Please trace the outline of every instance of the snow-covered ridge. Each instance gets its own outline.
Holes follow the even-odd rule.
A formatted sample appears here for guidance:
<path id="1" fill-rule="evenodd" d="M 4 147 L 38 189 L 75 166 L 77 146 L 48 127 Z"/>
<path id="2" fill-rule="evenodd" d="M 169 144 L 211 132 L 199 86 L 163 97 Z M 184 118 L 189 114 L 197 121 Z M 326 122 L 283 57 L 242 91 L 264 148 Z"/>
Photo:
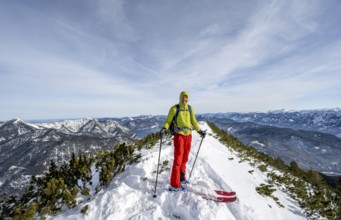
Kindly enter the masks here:
<path id="1" fill-rule="evenodd" d="M 60 130 L 61 129 L 65 128 L 72 132 L 77 132 L 80 128 L 91 120 L 92 119 L 78 119 L 76 120 L 66 120 L 57 122 L 49 123 L 38 123 L 39 125 L 44 127 L 47 128 L 52 128 Z"/>
<path id="2" fill-rule="evenodd" d="M 51 128 L 59 130 L 66 133 L 105 133 L 109 136 L 115 135 L 115 130 L 118 129 L 123 130 L 121 131 L 129 132 L 129 129 L 119 124 L 117 121 L 113 120 L 106 120 L 100 121 L 102 120 L 87 118 L 83 118 L 85 119 L 67 120 L 50 123 L 40 123 L 36 124 L 38 125 L 45 128 Z"/>
<path id="3" fill-rule="evenodd" d="M 70 210 L 65 210 L 59 215 L 49 219 L 150 219 L 257 219 L 261 220 L 286 219 L 306 219 L 297 202 L 277 187 L 273 194 L 285 208 L 281 208 L 272 198 L 260 196 L 254 189 L 262 183 L 267 184 L 267 175 L 251 165 L 247 161 L 241 162 L 237 154 L 219 142 L 213 135 L 209 127 L 204 123 L 200 123 L 201 129 L 207 129 L 209 134 L 204 140 L 190 180 L 192 189 L 200 190 L 219 189 L 236 191 L 238 200 L 233 203 L 225 204 L 208 201 L 193 193 L 171 192 L 167 191 L 171 166 L 173 162 L 173 147 L 168 140 L 162 145 L 161 158 L 161 165 L 165 161 L 169 161 L 164 170 L 159 176 L 159 183 L 157 189 L 157 198 L 153 199 L 154 182 L 159 150 L 159 144 L 156 144 L 152 150 L 142 150 L 143 156 L 141 162 L 130 166 L 110 184 L 108 188 L 100 192 L 89 201 L 82 197 L 78 198 L 84 202 L 79 206 Z M 191 151 L 187 168 L 187 174 L 191 170 L 201 139 L 198 134 L 194 131 Z M 88 213 L 84 215 L 79 211 L 88 204 Z M 94 175 L 94 183 L 99 175 Z"/>
<path id="4" fill-rule="evenodd" d="M 9 124 L 15 125 L 17 126 L 21 125 L 25 125 L 31 127 L 35 129 L 43 129 L 43 128 L 36 124 L 32 123 L 26 122 L 18 118 L 17 119 L 13 119 L 8 121 L 0 122 L 0 127 L 5 126 Z"/>

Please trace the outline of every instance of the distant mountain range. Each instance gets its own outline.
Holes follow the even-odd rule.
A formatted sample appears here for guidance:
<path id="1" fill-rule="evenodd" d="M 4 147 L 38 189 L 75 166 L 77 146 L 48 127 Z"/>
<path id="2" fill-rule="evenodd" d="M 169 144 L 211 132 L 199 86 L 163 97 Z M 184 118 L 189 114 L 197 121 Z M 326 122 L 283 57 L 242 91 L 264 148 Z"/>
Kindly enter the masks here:
<path id="1" fill-rule="evenodd" d="M 147 116 L 129 117 L 119 118 L 115 119 L 117 122 L 133 131 L 137 136 L 141 138 L 151 133 L 159 132 L 161 128 L 162 128 L 166 118 L 165 116 L 152 116 Z"/>
<path id="2" fill-rule="evenodd" d="M 83 152 L 87 153 L 96 152 L 102 148 L 109 149 L 121 142 L 131 143 L 152 132 L 158 132 L 162 127 L 166 117 L 162 116 L 144 116 L 117 118 L 86 119 L 49 121 L 37 123 L 30 123 L 17 119 L 4 122 L 0 122 L 0 191 L 11 193 L 16 192 L 29 182 L 30 175 L 40 174 L 48 168 L 51 159 L 55 160 L 59 165 L 68 160 L 73 152 L 78 153 Z M 341 109 L 331 109 L 330 110 L 292 111 L 276 111 L 265 113 L 222 113 L 197 115 L 197 121 L 210 121 L 240 139 L 244 144 L 249 145 L 273 157 L 279 157 L 288 163 L 294 159 L 303 169 L 312 168 L 328 175 L 341 175 L 341 117 Z"/>
<path id="3" fill-rule="evenodd" d="M 322 110 L 288 111 L 284 110 L 272 111 L 265 113 L 225 113 L 203 114 L 197 116 L 197 121 L 210 121 L 214 123 L 222 129 L 226 130 L 241 140 L 244 144 L 255 147 L 256 149 L 273 157 L 281 157 L 285 162 L 290 163 L 293 159 L 305 170 L 312 168 L 321 172 L 327 175 L 341 175 L 341 157 L 337 156 L 341 154 L 341 109 L 327 109 Z M 117 119 L 120 123 L 129 128 L 141 137 L 149 133 L 159 131 L 162 127 L 165 120 L 165 116 L 142 116 L 136 117 Z"/>
<path id="4" fill-rule="evenodd" d="M 30 181 L 30 175 L 42 174 L 48 168 L 51 158 L 59 165 L 69 160 L 73 152 L 78 153 L 82 152 L 85 153 L 97 152 L 100 148 L 110 149 L 115 145 L 123 142 L 130 143 L 136 141 L 136 135 L 127 128 L 112 120 L 83 119 L 77 120 L 67 120 L 62 122 L 34 124 L 25 122 L 19 119 L 15 119 L 0 124 L 0 187 L 1 191 L 11 193 L 19 190 Z"/>
<path id="5" fill-rule="evenodd" d="M 297 130 L 308 130 L 322 132 L 332 134 L 337 136 L 341 138 L 341 109 L 336 108 L 334 109 L 315 110 L 295 111 L 288 111 L 284 110 L 272 111 L 265 113 L 254 112 L 246 113 L 230 113 L 208 114 L 204 114 L 203 116 L 208 119 L 212 117 L 215 118 L 228 118 L 238 122 L 252 122 L 263 125 L 268 125 L 278 127 L 287 128 L 291 128 Z"/>
<path id="6" fill-rule="evenodd" d="M 297 162 L 301 168 L 306 169 L 312 168 L 328 176 L 341 175 L 341 137 L 341 109 L 328 109 L 326 110 L 286 111 L 282 110 L 265 113 L 230 113 L 208 114 L 200 115 L 197 120 L 203 120 L 210 121 L 216 124 L 217 126 L 240 139 L 244 144 L 255 147 L 259 151 L 263 152 L 273 157 L 280 157 L 287 163 L 293 160 Z"/>
<path id="7" fill-rule="evenodd" d="M 296 130 L 288 128 L 280 128 L 273 126 L 261 125 L 251 122 L 238 122 L 225 118 L 210 118 L 210 121 L 214 123 L 222 129 L 235 136 L 245 144 L 256 148 L 257 150 L 273 157 L 279 157 L 285 161 L 288 165 L 292 161 L 296 161 L 300 167 L 306 170 L 312 168 L 327 175 L 341 175 L 341 147 L 341 138 L 336 137 L 335 135 L 319 132 L 304 130 Z"/>

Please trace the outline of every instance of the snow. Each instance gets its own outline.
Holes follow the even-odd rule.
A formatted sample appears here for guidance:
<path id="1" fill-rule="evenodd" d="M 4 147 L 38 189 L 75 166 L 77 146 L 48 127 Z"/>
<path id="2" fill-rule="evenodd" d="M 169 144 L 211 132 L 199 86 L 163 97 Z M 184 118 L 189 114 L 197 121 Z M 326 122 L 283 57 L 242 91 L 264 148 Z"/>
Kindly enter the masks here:
<path id="1" fill-rule="evenodd" d="M 324 174 L 330 176 L 340 176 L 341 174 L 341 173 L 331 172 L 321 172 Z"/>
<path id="2" fill-rule="evenodd" d="M 23 121 L 19 118 L 16 118 L 13 123 L 14 124 L 16 124 L 21 122 Z"/>
<path id="3" fill-rule="evenodd" d="M 252 141 L 251 144 L 256 145 L 258 145 L 262 147 L 266 147 L 264 146 L 266 145 L 256 140 L 254 141 Z"/>
<path id="4" fill-rule="evenodd" d="M 40 126 L 32 123 L 29 123 L 25 122 L 26 124 L 36 129 L 42 130 L 44 128 Z"/>
<path id="5" fill-rule="evenodd" d="M 218 203 L 205 200 L 191 191 L 187 193 L 168 191 L 170 170 L 164 171 L 159 175 L 159 183 L 157 189 L 157 197 L 153 199 L 155 180 L 155 173 L 152 172 L 156 170 L 160 144 L 156 144 L 152 150 L 142 150 L 142 157 L 141 162 L 127 167 L 126 171 L 117 177 L 106 189 L 101 191 L 89 200 L 85 200 L 77 208 L 64 210 L 57 216 L 47 218 L 59 220 L 69 219 L 188 219 L 257 219 L 261 220 L 286 219 L 306 219 L 297 202 L 278 188 L 273 194 L 285 208 L 281 208 L 272 198 L 262 196 L 256 192 L 256 188 L 262 183 L 267 184 L 267 175 L 251 165 L 247 161 L 241 162 L 237 154 L 218 141 L 212 134 L 211 129 L 204 123 L 200 123 L 201 129 L 207 129 L 209 134 L 204 140 L 190 180 L 191 189 L 209 191 L 213 189 L 232 190 L 237 192 L 237 201 L 230 203 Z M 173 161 L 173 146 L 168 144 L 168 139 L 162 146 L 160 165 L 168 159 L 169 163 L 165 168 L 171 168 Z M 201 138 L 197 133 L 193 132 L 192 148 L 187 169 L 187 176 L 190 173 Z M 80 211 L 85 205 L 89 206 L 88 213 L 84 215 Z M 94 181 L 98 178 L 98 174 L 94 173 Z M 250 173 L 250 169 L 255 171 Z"/>
<path id="6" fill-rule="evenodd" d="M 80 128 L 90 121 L 92 119 L 90 119 L 84 118 L 86 119 L 69 120 L 65 120 L 60 122 L 48 123 L 43 123 L 37 124 L 46 128 L 54 128 L 59 130 L 63 128 L 64 127 L 73 132 L 77 132 Z"/>
<path id="7" fill-rule="evenodd" d="M 21 175 L 16 181 L 12 181 L 10 184 L 11 187 L 15 189 L 21 189 L 29 184 L 31 180 L 31 175 Z"/>
<path id="8" fill-rule="evenodd" d="M 116 121 L 112 120 L 98 121 L 100 120 L 95 119 L 83 118 L 85 119 L 67 120 L 51 123 L 41 123 L 36 125 L 38 125 L 45 128 L 53 128 L 61 131 L 65 133 L 90 132 L 88 133 L 102 133 L 102 132 L 106 133 L 108 137 L 114 137 L 118 132 L 115 130 L 120 129 L 124 132 L 127 132 L 131 131 L 127 128 L 121 125 Z"/>
<path id="9" fill-rule="evenodd" d="M 27 128 L 22 127 L 18 127 L 18 135 L 23 135 L 30 132 Z"/>
<path id="10" fill-rule="evenodd" d="M 24 167 L 12 166 L 9 168 L 9 171 L 17 170 L 21 170 L 26 169 Z"/>

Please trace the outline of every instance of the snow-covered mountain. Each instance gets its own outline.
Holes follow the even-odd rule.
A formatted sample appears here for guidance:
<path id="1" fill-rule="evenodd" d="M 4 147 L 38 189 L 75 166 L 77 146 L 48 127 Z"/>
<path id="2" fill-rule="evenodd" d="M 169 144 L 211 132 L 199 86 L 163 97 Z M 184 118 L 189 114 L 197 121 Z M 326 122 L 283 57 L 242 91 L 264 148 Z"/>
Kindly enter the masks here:
<path id="1" fill-rule="evenodd" d="M 41 123 L 35 124 L 46 128 L 50 128 L 58 130 L 64 133 L 71 134 L 75 134 L 77 133 L 91 135 L 99 135 L 102 137 L 113 137 L 118 136 L 118 129 L 123 132 L 131 133 L 130 129 L 126 127 L 121 125 L 121 124 L 114 120 L 108 120 L 88 119 L 80 119 L 76 120 L 66 120 L 61 122 L 45 123 Z"/>
<path id="2" fill-rule="evenodd" d="M 47 169 L 51 159 L 55 160 L 56 164 L 60 165 L 70 159 L 72 153 L 87 153 L 96 152 L 102 148 L 109 149 L 117 144 L 125 142 L 130 144 L 136 140 L 135 134 L 127 128 L 112 120 L 107 120 L 103 121 L 94 119 L 67 120 L 62 122 L 34 124 L 25 122 L 19 119 L 16 119 L 4 122 L 0 125 L 0 190 L 9 194 L 20 191 L 30 180 L 30 175 L 34 175 L 41 174 Z"/>
<path id="3" fill-rule="evenodd" d="M 165 116 L 157 116 L 145 115 L 147 116 L 127 117 L 122 118 L 114 119 L 124 126 L 128 128 L 138 135 L 137 136 L 141 138 L 145 136 L 150 133 L 158 132 L 162 127 L 166 118 Z"/>
<path id="4" fill-rule="evenodd" d="M 223 145 L 212 134 L 212 130 L 204 123 L 200 123 L 201 127 L 208 130 L 209 134 L 204 140 L 190 180 L 189 193 L 177 192 L 169 192 L 167 188 L 169 181 L 170 171 L 173 160 L 173 147 L 168 140 L 162 145 L 161 160 L 162 172 L 159 176 L 157 191 L 157 198 L 153 198 L 159 149 L 159 143 L 150 150 L 142 150 L 143 156 L 141 162 L 130 166 L 112 182 L 108 188 L 100 192 L 88 201 L 84 196 L 77 199 L 83 204 L 73 209 L 65 209 L 60 215 L 48 218 L 51 219 L 151 219 L 255 219 L 259 220 L 288 219 L 307 219 L 297 201 L 291 198 L 287 192 L 280 186 L 275 186 L 274 197 L 278 198 L 277 202 L 272 197 L 265 197 L 256 192 L 256 188 L 262 184 L 268 184 L 269 180 L 266 172 L 260 170 L 246 161 L 242 162 L 237 153 Z M 197 193 L 209 193 L 212 189 L 234 190 L 237 194 L 237 201 L 230 203 L 218 203 L 201 198 Z M 192 168 L 201 138 L 194 132 L 191 152 L 188 163 L 187 172 L 189 173 Z M 87 214 L 82 214 L 80 210 L 88 206 Z M 99 175 L 93 175 L 95 183 Z"/>
<path id="5" fill-rule="evenodd" d="M 291 128 L 296 130 L 300 129 L 305 130 L 309 130 L 333 134 L 341 138 L 341 109 L 337 108 L 333 109 L 312 110 L 296 111 L 289 111 L 283 110 L 271 111 L 262 113 L 260 112 L 238 113 L 231 113 L 209 114 L 203 115 L 208 118 L 212 117 L 217 118 L 227 118 L 232 119 L 239 122 L 253 122 L 258 124 L 267 125 L 286 128 Z"/>
<path id="6" fill-rule="evenodd" d="M 252 146 L 259 151 L 267 154 L 274 158 L 279 157 L 288 164 L 292 161 L 296 161 L 303 170 L 313 169 L 328 175 L 336 175 L 341 176 L 341 159 L 339 156 L 341 153 L 341 139 L 331 134 L 324 133 L 305 130 L 296 130 L 288 128 L 281 128 L 272 126 L 262 125 L 250 122 L 238 122 L 225 118 L 210 118 L 210 120 L 222 129 L 235 136 L 246 145 Z"/>

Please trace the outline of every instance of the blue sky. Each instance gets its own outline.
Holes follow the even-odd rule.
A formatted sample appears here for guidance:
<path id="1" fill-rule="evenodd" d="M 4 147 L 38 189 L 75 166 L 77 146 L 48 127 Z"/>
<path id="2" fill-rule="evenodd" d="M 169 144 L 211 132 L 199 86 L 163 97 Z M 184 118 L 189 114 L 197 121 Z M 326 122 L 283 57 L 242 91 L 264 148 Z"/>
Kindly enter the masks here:
<path id="1" fill-rule="evenodd" d="M 206 0 L 173 1 L 73 0 L 2 0 L 0 6 L 0 120 L 8 120 L 13 118 L 34 119 L 135 116 L 145 114 L 167 114 L 170 106 L 178 102 L 179 93 L 184 90 L 190 92 L 190 103 L 198 113 L 238 111 L 243 112 L 283 109 L 313 109 L 341 107 L 341 27 L 340 22 L 341 2 L 337 0 L 298 0 L 274 1 L 229 0 L 214 1 Z"/>

